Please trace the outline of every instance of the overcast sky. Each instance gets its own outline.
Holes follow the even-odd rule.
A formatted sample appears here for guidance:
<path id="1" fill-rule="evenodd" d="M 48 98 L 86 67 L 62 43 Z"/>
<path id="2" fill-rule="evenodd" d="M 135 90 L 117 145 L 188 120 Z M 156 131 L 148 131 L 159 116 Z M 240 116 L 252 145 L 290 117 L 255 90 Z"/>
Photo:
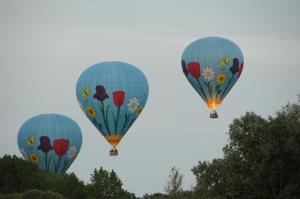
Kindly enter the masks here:
<path id="1" fill-rule="evenodd" d="M 199 161 L 222 157 L 222 148 L 227 142 L 228 127 L 234 118 L 238 118 L 247 111 L 253 111 L 265 117 L 272 115 L 283 105 L 289 101 L 295 102 L 300 91 L 299 77 L 300 73 L 300 28 L 299 24 L 300 14 L 300 1 L 251 0 L 245 1 L 238 0 L 232 1 L 201 0 L 179 1 L 172 0 L 130 1 L 92 1 L 30 0 L 26 1 L 0 0 L 0 98 L 0 155 L 13 154 L 21 156 L 17 144 L 17 132 L 24 121 L 33 116 L 43 113 L 57 113 L 66 115 L 72 118 L 80 125 L 83 135 L 83 143 L 80 153 L 67 172 L 75 172 L 80 179 L 88 182 L 93 169 L 102 166 L 108 170 L 114 169 L 123 182 L 126 189 L 139 195 L 155 192 L 162 192 L 167 180 L 170 169 L 174 164 L 184 175 L 184 188 L 190 189 L 195 182 L 191 169 Z M 76 100 L 75 91 L 76 82 L 82 71 L 92 64 L 110 60 L 127 62 L 139 67 L 147 76 L 150 90 L 147 104 L 143 112 L 121 142 L 118 157 L 109 157 L 108 152 L 110 146 L 82 112 Z M 220 119 L 215 120 L 209 119 L 209 112 L 204 103 L 185 78 L 181 70 L 180 59 L 184 48 L 193 41 L 206 36 L 219 36 L 227 38 L 239 45 L 243 52 L 245 63 L 243 74 L 218 109 Z"/>

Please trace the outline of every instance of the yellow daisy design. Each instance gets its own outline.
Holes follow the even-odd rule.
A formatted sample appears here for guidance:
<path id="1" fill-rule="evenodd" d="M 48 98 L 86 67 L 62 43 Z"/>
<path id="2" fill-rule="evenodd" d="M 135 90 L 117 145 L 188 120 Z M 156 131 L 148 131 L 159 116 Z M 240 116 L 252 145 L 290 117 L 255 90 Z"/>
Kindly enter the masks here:
<path id="1" fill-rule="evenodd" d="M 225 73 L 219 73 L 216 78 L 216 80 L 217 84 L 221 85 L 222 84 L 226 81 L 226 77 L 227 78 Z"/>
<path id="2" fill-rule="evenodd" d="M 97 117 L 96 116 L 96 112 L 91 105 L 90 105 L 86 107 L 86 110 L 89 116 L 91 116 L 93 118 Z"/>
<path id="3" fill-rule="evenodd" d="M 29 157 L 31 161 L 32 162 L 37 164 L 39 162 L 39 158 L 37 154 L 38 153 L 30 153 Z"/>

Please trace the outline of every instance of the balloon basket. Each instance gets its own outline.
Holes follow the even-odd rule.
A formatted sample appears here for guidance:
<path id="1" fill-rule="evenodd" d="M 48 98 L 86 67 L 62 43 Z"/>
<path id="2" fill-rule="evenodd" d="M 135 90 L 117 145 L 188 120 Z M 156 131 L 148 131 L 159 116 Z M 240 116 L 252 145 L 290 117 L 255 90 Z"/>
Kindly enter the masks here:
<path id="1" fill-rule="evenodd" d="M 118 150 L 116 148 L 112 148 L 109 153 L 111 157 L 112 156 L 118 156 Z"/>
<path id="2" fill-rule="evenodd" d="M 214 119 L 218 118 L 218 114 L 214 109 L 210 114 L 210 118 Z"/>

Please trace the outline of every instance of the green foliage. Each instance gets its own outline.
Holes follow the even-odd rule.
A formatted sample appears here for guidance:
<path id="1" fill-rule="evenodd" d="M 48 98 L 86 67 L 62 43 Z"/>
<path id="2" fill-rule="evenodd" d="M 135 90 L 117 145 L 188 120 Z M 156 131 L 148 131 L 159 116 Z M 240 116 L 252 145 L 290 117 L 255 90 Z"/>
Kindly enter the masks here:
<path id="1" fill-rule="evenodd" d="M 63 195 L 64 197 L 74 199 L 80 199 L 87 198 L 88 196 L 88 192 L 85 186 L 84 182 L 80 181 L 74 173 L 69 173 L 71 174 L 65 174 L 61 176 L 58 176 L 53 174 L 49 174 L 46 179 L 48 189 L 54 191 Z"/>
<path id="2" fill-rule="evenodd" d="M 145 194 L 143 197 L 143 199 L 166 199 L 169 197 L 165 194 L 159 193 L 155 193 L 151 194 Z"/>
<path id="3" fill-rule="evenodd" d="M 66 199 L 63 196 L 57 193 L 50 191 L 43 191 L 35 189 L 31 190 L 28 190 L 23 194 L 22 199 Z"/>
<path id="4" fill-rule="evenodd" d="M 25 197 L 30 198 L 63 198 L 75 199 L 96 198 L 100 198 L 136 199 L 135 195 L 123 189 L 121 180 L 119 179 L 114 171 L 109 172 L 100 167 L 99 171 L 95 169 L 94 173 L 92 174 L 91 183 L 86 185 L 81 181 L 77 177 L 74 173 L 66 174 L 60 176 L 40 170 L 32 163 L 24 160 L 15 156 L 10 156 L 6 155 L 0 159 L 0 193 L 5 195 L 0 195 L 0 198 L 21 198 Z M 20 194 L 13 194 L 16 193 L 24 193 L 24 195 Z"/>
<path id="5" fill-rule="evenodd" d="M 230 126 L 229 133 L 229 144 L 224 147 L 224 159 L 216 159 L 211 162 L 201 162 L 195 167 L 192 170 L 196 177 L 197 183 L 195 189 L 195 193 L 198 198 L 216 199 L 231 198 L 229 199 L 240 198 L 252 199 L 256 198 L 273 199 L 289 198 L 287 199 L 300 198 L 300 106 L 299 103 L 286 106 L 278 112 L 275 117 L 269 117 L 267 120 L 262 118 L 254 113 L 247 113 L 239 119 L 235 119 Z"/>
<path id="6" fill-rule="evenodd" d="M 167 183 L 167 187 L 166 185 L 165 190 L 169 196 L 169 198 L 176 199 L 181 199 L 182 197 L 183 188 L 182 187 L 182 182 L 183 176 L 176 167 L 172 167 L 171 170 L 171 172 L 169 176 L 169 181 Z"/>
<path id="7" fill-rule="evenodd" d="M 42 179 L 43 172 L 40 171 L 37 167 L 37 166 L 32 163 L 23 160 L 23 159 L 16 157 L 18 156 L 12 156 L 6 155 L 1 158 L 0 159 L 0 193 L 19 193 L 23 192 L 28 189 L 32 189 L 34 188 L 41 189 L 44 185 L 44 183 Z"/>
<path id="8" fill-rule="evenodd" d="M 0 194 L 0 199 L 22 199 L 23 194 Z"/>
<path id="9" fill-rule="evenodd" d="M 130 194 L 122 189 L 122 185 L 123 185 L 120 179 L 119 179 L 114 171 L 109 172 L 105 170 L 101 167 L 99 170 L 95 169 L 93 174 L 91 176 L 91 184 L 88 184 L 90 197 L 95 198 L 111 199 L 120 198 L 135 198 L 135 196 Z"/>
<path id="10" fill-rule="evenodd" d="M 18 194 L 8 194 L 0 195 L 0 199 L 66 199 L 61 195 L 57 193 L 50 191 L 44 191 L 36 189 L 28 189 L 30 190 L 26 190 L 24 193 Z"/>

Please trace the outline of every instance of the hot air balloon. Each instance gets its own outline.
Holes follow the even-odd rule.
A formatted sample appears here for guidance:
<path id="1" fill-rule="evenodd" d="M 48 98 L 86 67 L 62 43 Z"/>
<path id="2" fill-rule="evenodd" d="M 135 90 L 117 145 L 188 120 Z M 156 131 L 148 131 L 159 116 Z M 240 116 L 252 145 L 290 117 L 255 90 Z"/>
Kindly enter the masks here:
<path id="1" fill-rule="evenodd" d="M 193 87 L 205 102 L 209 109 L 213 109 L 209 116 L 212 118 L 219 118 L 216 109 L 221 103 L 239 78 L 243 70 L 244 63 L 242 51 L 237 45 L 230 40 L 218 37 L 207 37 L 195 41 L 186 47 L 182 55 L 181 62 L 183 73 Z"/>
<path id="2" fill-rule="evenodd" d="M 79 127 L 73 120 L 68 117 L 62 115 L 56 114 L 41 114 L 30 119 L 25 122 L 21 127 L 18 134 L 18 143 L 19 149 L 25 160 L 27 160 L 37 164 L 40 169 L 47 170 L 56 174 L 64 174 L 73 162 L 77 156 L 80 150 L 82 142 L 82 136 L 81 131 Z"/>
<path id="3" fill-rule="evenodd" d="M 84 71 L 79 78 L 76 88 L 76 95 L 81 108 L 87 117 L 111 145 L 110 155 L 112 156 L 119 155 L 116 147 L 142 111 L 146 103 L 148 95 L 148 84 L 146 78 L 142 72 L 136 67 L 127 63 L 114 61 L 110 62 L 103 62 L 91 66 Z"/>

